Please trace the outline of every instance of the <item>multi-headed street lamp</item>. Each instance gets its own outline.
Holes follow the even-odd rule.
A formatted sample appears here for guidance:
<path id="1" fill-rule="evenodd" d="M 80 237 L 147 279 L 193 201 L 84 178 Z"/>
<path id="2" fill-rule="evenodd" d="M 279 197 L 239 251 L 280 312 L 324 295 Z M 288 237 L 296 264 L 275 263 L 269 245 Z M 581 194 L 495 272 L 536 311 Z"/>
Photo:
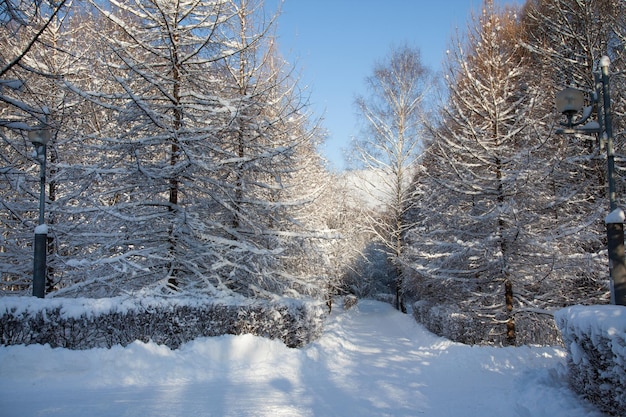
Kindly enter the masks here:
<path id="1" fill-rule="evenodd" d="M 566 128 L 556 130 L 561 134 L 574 134 L 578 133 L 589 134 L 594 133 L 600 135 L 600 140 L 606 145 L 607 155 L 608 191 L 610 206 L 610 212 L 605 221 L 607 229 L 609 264 L 611 291 L 611 303 L 619 305 L 626 305 L 626 264 L 624 246 L 624 212 L 617 207 L 614 172 L 615 172 L 609 77 L 610 58 L 604 55 L 600 61 L 601 73 L 594 73 L 595 84 L 595 90 L 589 98 L 590 106 L 584 107 L 585 98 L 582 91 L 572 88 L 568 88 L 556 94 L 556 103 L 558 111 L 567 117 L 567 121 L 561 124 Z M 598 120 L 589 120 L 595 108 Z M 581 118 L 574 120 L 574 116 L 582 112 Z"/>
<path id="2" fill-rule="evenodd" d="M 51 135 L 49 127 L 41 125 L 28 131 L 28 137 L 35 147 L 35 151 L 34 155 L 40 165 L 40 187 L 39 210 L 39 219 L 38 224 L 35 229 L 34 250 L 33 289 L 33 296 L 44 298 L 45 294 L 46 263 L 47 249 L 47 237 L 48 229 L 44 217 L 45 195 L 46 150 L 46 147 Z"/>

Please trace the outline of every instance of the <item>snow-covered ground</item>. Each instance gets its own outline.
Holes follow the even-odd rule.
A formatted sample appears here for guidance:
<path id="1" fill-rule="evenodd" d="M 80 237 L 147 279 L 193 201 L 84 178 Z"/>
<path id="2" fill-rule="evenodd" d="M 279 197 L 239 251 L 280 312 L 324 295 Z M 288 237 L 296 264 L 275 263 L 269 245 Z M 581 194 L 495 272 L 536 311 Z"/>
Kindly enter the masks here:
<path id="1" fill-rule="evenodd" d="M 569 391 L 565 378 L 565 350 L 558 348 L 498 348 L 465 346 L 435 336 L 387 304 L 371 301 L 363 301 L 350 311 L 335 310 L 329 318 L 322 338 L 302 349 L 289 349 L 280 342 L 247 335 L 199 339 L 174 350 L 150 343 L 134 343 L 127 347 L 74 351 L 38 346 L 0 347 L 0 417 L 51 416 L 77 417 L 114 416 L 166 417 L 183 416 L 374 416 L 485 417 L 496 416 L 539 417 L 598 417 L 604 415 Z"/>

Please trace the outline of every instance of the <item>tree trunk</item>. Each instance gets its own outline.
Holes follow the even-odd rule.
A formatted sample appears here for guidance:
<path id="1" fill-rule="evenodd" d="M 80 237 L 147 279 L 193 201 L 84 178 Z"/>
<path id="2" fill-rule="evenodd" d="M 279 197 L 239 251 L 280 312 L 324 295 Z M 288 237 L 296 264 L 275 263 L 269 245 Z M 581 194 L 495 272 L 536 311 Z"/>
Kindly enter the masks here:
<path id="1" fill-rule="evenodd" d="M 507 332 L 506 333 L 507 344 L 510 346 L 516 346 L 516 336 L 515 323 L 513 313 L 513 294 L 512 283 L 508 278 L 505 282 L 505 297 L 506 307 L 508 318 L 506 325 Z"/>

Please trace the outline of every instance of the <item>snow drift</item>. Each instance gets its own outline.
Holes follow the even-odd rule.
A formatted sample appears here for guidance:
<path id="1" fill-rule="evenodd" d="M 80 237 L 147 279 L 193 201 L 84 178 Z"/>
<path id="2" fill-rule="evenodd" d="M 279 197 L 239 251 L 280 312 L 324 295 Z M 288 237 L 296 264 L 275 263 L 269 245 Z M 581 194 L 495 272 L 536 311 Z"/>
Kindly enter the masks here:
<path id="1" fill-rule="evenodd" d="M 535 347 L 501 348 L 462 345 L 430 334 L 410 316 L 399 313 L 386 303 L 363 301 L 346 312 L 338 304 L 326 321 L 324 333 L 319 339 L 300 349 L 290 349 L 279 341 L 248 335 L 201 338 L 184 344 L 175 350 L 150 342 L 79 351 L 38 345 L 0 347 L 0 416 L 93 417 L 188 417 L 234 416 L 277 417 L 385 416 L 404 417 L 512 416 L 521 417 L 604 417 L 595 407 L 576 396 L 568 386 L 565 377 L 565 350 L 559 347 Z"/>

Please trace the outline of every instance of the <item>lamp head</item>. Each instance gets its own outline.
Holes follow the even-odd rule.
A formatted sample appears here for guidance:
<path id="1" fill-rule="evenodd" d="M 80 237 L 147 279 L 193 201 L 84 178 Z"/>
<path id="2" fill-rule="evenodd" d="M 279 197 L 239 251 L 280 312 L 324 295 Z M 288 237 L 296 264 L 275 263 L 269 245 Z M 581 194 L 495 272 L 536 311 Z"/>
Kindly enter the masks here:
<path id="1" fill-rule="evenodd" d="M 556 106 L 558 111 L 563 114 L 568 118 L 568 125 L 572 123 L 573 116 L 577 113 L 583 108 L 584 102 L 584 97 L 583 92 L 579 90 L 574 88 L 566 88 L 556 94 Z"/>

